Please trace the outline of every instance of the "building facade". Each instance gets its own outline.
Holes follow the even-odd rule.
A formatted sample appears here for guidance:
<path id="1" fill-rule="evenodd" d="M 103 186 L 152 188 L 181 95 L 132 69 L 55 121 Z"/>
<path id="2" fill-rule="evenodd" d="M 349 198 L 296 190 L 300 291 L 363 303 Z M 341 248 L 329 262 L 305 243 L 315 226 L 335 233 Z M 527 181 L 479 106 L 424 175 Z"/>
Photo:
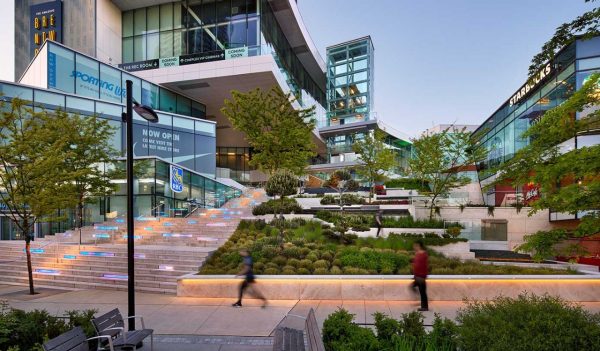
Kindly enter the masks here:
<path id="1" fill-rule="evenodd" d="M 600 36 L 587 40 L 577 40 L 560 51 L 551 62 L 547 63 L 535 76 L 533 80 L 525 84 L 505 101 L 472 135 L 488 152 L 488 156 L 478 167 L 478 174 L 482 187 L 491 183 L 495 178 L 494 167 L 512 158 L 516 152 L 527 145 L 529 140 L 523 137 L 523 133 L 547 111 L 559 105 L 565 101 L 582 86 L 586 78 L 592 74 L 600 71 Z M 497 185 L 484 192 L 485 203 L 492 205 L 509 205 L 518 201 L 527 201 L 532 195 L 531 189 L 527 185 L 515 189 L 509 186 L 501 186 Z M 561 147 L 566 151 L 600 143 L 600 135 L 592 133 L 584 135 L 579 135 L 562 143 Z M 550 212 L 551 220 L 573 219 L 574 216 Z M 586 110 L 577 114 L 576 119 L 585 116 Z"/>
<path id="2" fill-rule="evenodd" d="M 196 206 L 210 208 L 222 206 L 227 200 L 240 195 L 241 190 L 216 177 L 216 123 L 203 119 L 205 106 L 197 101 L 167 88 L 149 82 L 52 41 L 45 41 L 24 73 L 19 83 L 0 82 L 0 91 L 4 111 L 9 110 L 12 99 L 18 98 L 27 102 L 34 112 L 45 111 L 49 113 L 59 110 L 83 116 L 94 115 L 106 120 L 115 129 L 110 143 L 124 157 L 126 153 L 125 128 L 121 115 L 125 110 L 125 80 L 133 80 L 132 94 L 135 100 L 156 110 L 160 121 L 151 124 L 135 113 L 133 122 L 134 148 L 133 153 L 141 173 L 137 175 L 134 187 L 134 216 L 171 216 L 184 215 Z M 117 189 L 113 195 L 107 196 L 92 204 L 86 205 L 84 223 L 89 224 L 124 216 L 126 212 L 126 196 L 124 173 L 123 169 L 123 179 L 114 179 Z M 74 223 L 74 213 L 70 210 L 63 210 L 68 220 L 52 223 L 41 223 L 37 225 L 35 234 L 41 236 L 70 229 Z M 8 217 L 7 207 L 0 203 L 0 239 L 19 239 L 17 228 Z M 174 189 L 170 184 L 170 177 L 173 171 L 181 173 L 181 189 Z M 99 167 L 118 167 L 124 168 L 124 161 L 111 165 L 99 165 Z"/>
<path id="3" fill-rule="evenodd" d="M 328 173 L 336 169 L 357 167 L 360 163 L 359 156 L 351 149 L 354 143 L 377 130 L 383 131 L 386 136 L 385 140 L 389 147 L 396 151 L 398 168 L 406 168 L 410 156 L 411 144 L 408 136 L 378 119 L 374 109 L 374 48 L 371 38 L 367 36 L 331 46 L 326 49 L 327 72 L 326 101 L 327 112 L 325 118 L 319 120 L 319 132 L 326 144 L 326 153 L 321 161 L 311 166 L 311 171 L 322 178 L 326 178 Z"/>

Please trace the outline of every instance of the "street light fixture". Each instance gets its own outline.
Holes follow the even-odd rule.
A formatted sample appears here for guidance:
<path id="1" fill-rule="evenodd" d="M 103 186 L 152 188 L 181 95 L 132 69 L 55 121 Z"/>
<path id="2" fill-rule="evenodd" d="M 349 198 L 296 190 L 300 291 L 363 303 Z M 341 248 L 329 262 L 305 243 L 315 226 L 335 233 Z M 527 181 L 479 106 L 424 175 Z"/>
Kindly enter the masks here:
<path id="1" fill-rule="evenodd" d="M 122 114 L 122 120 L 127 124 L 126 141 L 126 148 L 127 152 L 126 156 L 127 186 L 127 254 L 128 276 L 128 316 L 135 316 L 135 282 L 134 277 L 135 273 L 134 268 L 134 225 L 133 204 L 134 200 L 133 193 L 133 110 L 146 120 L 153 123 L 158 122 L 158 116 L 152 108 L 142 105 L 134 101 L 132 94 L 133 84 L 132 80 L 126 80 L 126 112 Z M 130 331 L 135 330 L 135 319 L 128 319 L 128 326 Z"/>

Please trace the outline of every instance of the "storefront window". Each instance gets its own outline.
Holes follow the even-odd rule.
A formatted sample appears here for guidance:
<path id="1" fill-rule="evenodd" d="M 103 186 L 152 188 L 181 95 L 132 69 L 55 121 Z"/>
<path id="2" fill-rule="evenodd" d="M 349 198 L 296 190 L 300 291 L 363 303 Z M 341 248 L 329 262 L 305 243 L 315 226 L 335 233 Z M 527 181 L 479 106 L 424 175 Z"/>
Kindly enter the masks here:
<path id="1" fill-rule="evenodd" d="M 100 79 L 101 83 L 100 90 L 100 99 L 120 103 L 121 99 L 124 95 L 125 91 L 121 84 L 121 71 L 104 64 L 100 64 Z"/>
<path id="2" fill-rule="evenodd" d="M 86 57 L 82 55 L 77 54 L 76 57 L 75 86 L 77 95 L 95 98 L 99 98 L 100 83 L 99 74 L 99 65 L 98 61 Z"/>
<path id="3" fill-rule="evenodd" d="M 49 44 L 48 61 L 48 87 L 51 89 L 56 89 L 64 92 L 71 93 L 75 92 L 74 74 L 75 68 L 74 52 L 61 47 L 57 45 Z"/>
<path id="4" fill-rule="evenodd" d="M 176 112 L 177 102 L 176 98 L 176 94 L 166 89 L 160 88 L 159 87 L 160 103 L 160 108 L 158 108 L 162 111 L 169 112 Z"/>

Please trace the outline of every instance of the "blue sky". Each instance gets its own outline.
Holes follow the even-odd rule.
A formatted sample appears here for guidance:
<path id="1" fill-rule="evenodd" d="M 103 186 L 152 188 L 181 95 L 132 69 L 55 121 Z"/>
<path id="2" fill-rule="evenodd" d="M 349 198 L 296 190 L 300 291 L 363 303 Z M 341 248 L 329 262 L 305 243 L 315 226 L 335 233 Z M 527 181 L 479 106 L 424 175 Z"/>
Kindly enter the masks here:
<path id="1" fill-rule="evenodd" d="M 298 0 L 300 12 L 315 44 L 324 58 L 326 46 L 370 34 L 375 46 L 375 110 L 380 118 L 402 131 L 414 135 L 435 124 L 445 123 L 480 124 L 489 116 L 525 82 L 531 59 L 551 36 L 557 26 L 572 19 L 595 7 L 581 0 L 306 0 Z"/>

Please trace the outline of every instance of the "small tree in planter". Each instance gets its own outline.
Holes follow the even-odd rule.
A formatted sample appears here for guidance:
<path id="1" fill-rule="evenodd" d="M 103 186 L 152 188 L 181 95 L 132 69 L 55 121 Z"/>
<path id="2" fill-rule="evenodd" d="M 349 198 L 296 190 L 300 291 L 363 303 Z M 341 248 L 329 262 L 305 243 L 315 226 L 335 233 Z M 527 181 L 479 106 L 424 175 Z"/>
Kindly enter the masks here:
<path id="1" fill-rule="evenodd" d="M 343 194 L 347 191 L 354 191 L 358 190 L 359 186 L 358 182 L 352 179 L 352 175 L 349 171 L 345 169 L 340 169 L 342 170 L 337 170 L 331 174 L 330 179 L 324 185 L 337 191 L 339 196 L 340 206 L 342 213 L 344 204 L 343 201 Z"/>
<path id="2" fill-rule="evenodd" d="M 298 179 L 293 173 L 288 170 L 284 169 L 278 171 L 272 176 L 269 179 L 266 184 L 265 189 L 268 196 L 279 196 L 281 200 L 280 213 L 280 218 L 284 219 L 283 214 L 284 202 L 285 196 L 293 195 L 297 193 Z"/>

